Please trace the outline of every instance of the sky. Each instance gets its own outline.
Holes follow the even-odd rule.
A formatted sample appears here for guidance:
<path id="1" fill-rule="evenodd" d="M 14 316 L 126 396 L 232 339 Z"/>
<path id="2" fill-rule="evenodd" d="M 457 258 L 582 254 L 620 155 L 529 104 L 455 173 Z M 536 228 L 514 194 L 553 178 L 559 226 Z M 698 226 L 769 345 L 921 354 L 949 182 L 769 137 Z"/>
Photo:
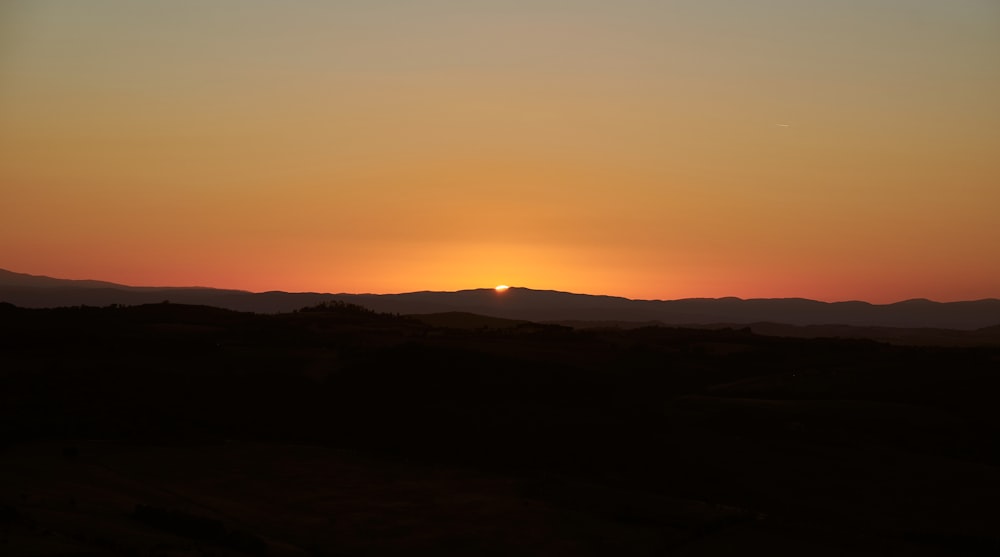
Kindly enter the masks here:
<path id="1" fill-rule="evenodd" d="M 646 299 L 702 297 L 800 297 L 885 303 L 917 297 L 945 301 L 1000 297 L 1000 3 L 995 0 L 426 0 L 265 1 L 261 0 L 0 0 L 0 268 L 26 273 L 144 285 L 194 285 L 255 290 L 386 293 L 487 287 L 499 284 Z"/>

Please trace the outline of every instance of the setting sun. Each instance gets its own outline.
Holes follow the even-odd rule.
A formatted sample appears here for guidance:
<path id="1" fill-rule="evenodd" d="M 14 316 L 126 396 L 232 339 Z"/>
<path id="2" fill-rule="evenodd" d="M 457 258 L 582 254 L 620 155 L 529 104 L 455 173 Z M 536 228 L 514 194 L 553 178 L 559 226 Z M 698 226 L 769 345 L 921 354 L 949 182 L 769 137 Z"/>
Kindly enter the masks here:
<path id="1" fill-rule="evenodd" d="M 500 292 L 504 292 L 509 289 L 509 286 L 500 284 L 502 285 L 498 285 L 495 287 L 495 291 Z"/>

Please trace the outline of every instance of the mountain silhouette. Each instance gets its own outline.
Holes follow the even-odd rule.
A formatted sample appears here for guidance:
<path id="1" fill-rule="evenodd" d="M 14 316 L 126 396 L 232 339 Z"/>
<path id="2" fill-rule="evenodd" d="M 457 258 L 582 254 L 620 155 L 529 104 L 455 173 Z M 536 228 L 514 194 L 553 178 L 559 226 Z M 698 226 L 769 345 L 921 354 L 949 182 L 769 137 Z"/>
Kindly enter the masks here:
<path id="1" fill-rule="evenodd" d="M 0 301 L 31 308 L 89 305 L 93 306 L 146 304 L 165 301 L 213 306 L 233 310 L 266 313 L 286 312 L 329 301 L 340 301 L 363 306 L 378 312 L 399 314 L 470 313 L 506 319 L 548 322 L 645 322 L 674 325 L 778 323 L 792 325 L 835 325 L 973 330 L 1000 324 L 1000 299 L 952 302 L 939 302 L 917 299 L 888 304 L 873 304 L 861 301 L 827 302 L 799 298 L 745 299 L 732 297 L 667 300 L 637 300 L 620 297 L 514 287 L 502 292 L 489 288 L 462 290 L 451 292 L 425 291 L 395 294 L 362 294 L 270 291 L 263 292 L 195 287 L 134 287 L 109 282 L 67 280 L 0 270 Z"/>

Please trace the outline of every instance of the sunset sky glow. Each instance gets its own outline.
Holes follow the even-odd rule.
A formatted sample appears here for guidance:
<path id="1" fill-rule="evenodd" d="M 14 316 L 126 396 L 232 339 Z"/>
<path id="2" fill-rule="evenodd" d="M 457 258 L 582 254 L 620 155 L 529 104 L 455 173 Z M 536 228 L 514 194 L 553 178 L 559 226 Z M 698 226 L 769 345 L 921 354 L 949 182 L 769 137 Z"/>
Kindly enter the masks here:
<path id="1" fill-rule="evenodd" d="M 492 287 L 497 284 L 652 299 L 734 296 L 889 302 L 918 297 L 945 301 L 1000 297 L 1000 6 L 995 0 L 614 0 L 427 0 L 264 1 L 260 0 L 16 0 L 0 3 L 0 268 L 35 274 L 143 285 L 194 285 L 261 290 L 381 293 Z"/>

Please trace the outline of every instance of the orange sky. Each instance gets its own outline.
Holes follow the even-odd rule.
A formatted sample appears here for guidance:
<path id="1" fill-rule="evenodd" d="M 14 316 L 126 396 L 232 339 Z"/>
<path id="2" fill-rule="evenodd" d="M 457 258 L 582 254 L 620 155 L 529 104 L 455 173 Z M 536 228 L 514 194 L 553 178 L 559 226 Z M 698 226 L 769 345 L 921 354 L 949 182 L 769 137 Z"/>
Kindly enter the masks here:
<path id="1" fill-rule="evenodd" d="M 642 298 L 803 296 L 818 299 L 887 302 L 916 297 L 946 300 L 1000 297 L 1000 4 L 990 0 L 696 1 L 347 1 L 343 2 L 28 0 L 0 4 L 0 269 L 71 278 L 92 278 L 138 285 L 202 285 L 243 289 L 382 293 L 511 285 Z"/>

